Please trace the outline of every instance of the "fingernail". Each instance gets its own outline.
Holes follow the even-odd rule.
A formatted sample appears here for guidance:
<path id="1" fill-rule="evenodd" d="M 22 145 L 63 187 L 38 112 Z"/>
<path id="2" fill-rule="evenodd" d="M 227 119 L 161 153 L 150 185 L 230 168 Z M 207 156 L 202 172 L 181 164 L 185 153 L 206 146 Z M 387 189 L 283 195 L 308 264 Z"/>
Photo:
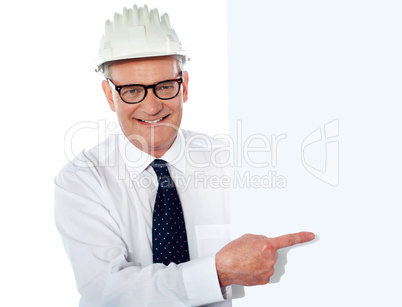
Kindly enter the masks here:
<path id="1" fill-rule="evenodd" d="M 309 233 L 309 237 L 308 235 L 309 240 L 313 240 L 315 237 L 315 236 L 312 232 L 310 235 Z"/>

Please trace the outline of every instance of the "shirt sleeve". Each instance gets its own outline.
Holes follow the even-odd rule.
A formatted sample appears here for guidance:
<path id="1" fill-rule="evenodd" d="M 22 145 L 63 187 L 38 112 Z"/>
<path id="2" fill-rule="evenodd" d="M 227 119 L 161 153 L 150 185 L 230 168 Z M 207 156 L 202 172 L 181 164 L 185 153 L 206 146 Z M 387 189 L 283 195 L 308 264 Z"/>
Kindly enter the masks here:
<path id="1" fill-rule="evenodd" d="M 85 173 L 80 173 L 75 169 L 68 170 L 64 169 L 55 179 L 55 215 L 56 225 L 62 239 L 66 252 L 73 268 L 78 290 L 82 296 L 80 306 L 112 306 L 116 307 L 135 306 L 200 306 L 224 300 L 219 284 L 215 264 L 215 254 L 177 265 L 172 263 L 167 266 L 160 264 L 143 265 L 128 261 L 129 257 L 126 245 L 120 233 L 120 227 L 124 227 L 114 219 L 100 197 L 101 190 L 96 187 L 100 185 L 93 176 L 89 176 Z"/>

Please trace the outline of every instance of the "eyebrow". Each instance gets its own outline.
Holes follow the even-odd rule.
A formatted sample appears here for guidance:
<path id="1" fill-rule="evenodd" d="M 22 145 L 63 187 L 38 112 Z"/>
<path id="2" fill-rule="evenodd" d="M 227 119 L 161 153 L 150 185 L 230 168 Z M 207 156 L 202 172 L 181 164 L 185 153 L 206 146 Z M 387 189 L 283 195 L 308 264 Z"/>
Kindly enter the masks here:
<path id="1" fill-rule="evenodd" d="M 183 72 L 184 71 L 180 71 L 178 72 L 179 76 L 178 77 L 161 80 L 150 84 L 132 83 L 130 83 L 119 85 L 115 85 L 111 79 L 109 78 L 110 79 L 106 79 L 111 82 L 114 86 L 121 87 L 133 85 L 137 85 L 148 86 L 154 85 L 161 82 L 172 80 L 176 80 L 180 78 L 182 78 Z"/>

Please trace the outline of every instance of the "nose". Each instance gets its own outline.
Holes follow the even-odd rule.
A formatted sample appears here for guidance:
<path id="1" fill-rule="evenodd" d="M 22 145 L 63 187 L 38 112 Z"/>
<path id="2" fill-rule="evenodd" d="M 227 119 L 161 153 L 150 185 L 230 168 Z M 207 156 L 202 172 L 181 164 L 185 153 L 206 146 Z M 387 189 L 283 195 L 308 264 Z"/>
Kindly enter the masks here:
<path id="1" fill-rule="evenodd" d="M 163 102 L 157 97 L 156 96 L 151 88 L 147 88 L 147 94 L 143 101 L 140 102 L 140 106 L 144 112 L 151 116 L 156 115 L 163 109 Z"/>

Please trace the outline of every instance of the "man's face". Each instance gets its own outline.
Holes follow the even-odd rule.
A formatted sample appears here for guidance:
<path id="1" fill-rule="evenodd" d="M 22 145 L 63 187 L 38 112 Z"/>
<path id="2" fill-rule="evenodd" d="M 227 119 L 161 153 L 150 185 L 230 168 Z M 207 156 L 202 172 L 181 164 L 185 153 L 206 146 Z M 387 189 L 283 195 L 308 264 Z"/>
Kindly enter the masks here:
<path id="1" fill-rule="evenodd" d="M 179 93 L 175 98 L 167 100 L 162 100 L 156 97 L 152 89 L 149 89 L 145 99 L 138 103 L 134 104 L 129 104 L 122 101 L 117 91 L 107 81 L 103 81 L 102 86 L 108 101 L 111 109 L 117 113 L 118 120 L 122 130 L 126 137 L 137 147 L 143 151 L 156 157 L 161 157 L 170 147 L 176 138 L 178 129 L 180 125 L 182 117 L 183 103 L 187 101 L 188 95 L 188 75 L 186 71 L 182 73 L 183 82 Z M 135 84 L 150 85 L 162 81 L 180 77 L 180 69 L 177 60 L 173 57 L 158 57 L 119 61 L 111 65 L 109 69 L 110 73 L 110 79 L 116 86 L 120 85 Z M 151 123 L 153 120 L 158 122 Z"/>

